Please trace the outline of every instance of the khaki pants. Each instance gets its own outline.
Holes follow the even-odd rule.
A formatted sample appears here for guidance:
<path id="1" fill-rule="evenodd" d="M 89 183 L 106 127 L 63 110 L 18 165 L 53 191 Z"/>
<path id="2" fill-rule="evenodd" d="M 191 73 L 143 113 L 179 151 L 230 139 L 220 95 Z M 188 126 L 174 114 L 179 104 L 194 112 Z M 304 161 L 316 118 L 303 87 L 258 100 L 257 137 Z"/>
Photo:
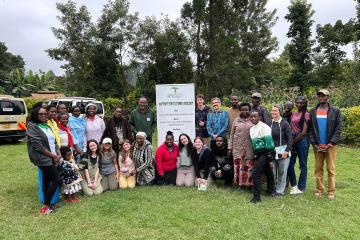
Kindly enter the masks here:
<path id="1" fill-rule="evenodd" d="M 326 161 L 328 177 L 328 194 L 330 195 L 334 195 L 335 193 L 335 166 L 337 151 L 337 146 L 335 146 L 328 149 L 327 152 L 319 152 L 315 150 L 315 166 L 316 188 L 316 192 L 319 193 L 323 193 L 324 189 L 323 178 L 323 173 L 324 161 Z"/>
<path id="2" fill-rule="evenodd" d="M 180 166 L 177 170 L 176 185 L 179 186 L 184 186 L 189 187 L 194 186 L 195 180 L 195 170 L 193 166 L 188 167 L 184 166 Z"/>
<path id="3" fill-rule="evenodd" d="M 133 188 L 135 187 L 136 183 L 136 175 L 130 176 L 128 176 L 122 175 L 120 173 L 119 178 L 119 185 L 120 189 Z"/>
<path id="4" fill-rule="evenodd" d="M 116 190 L 118 187 L 118 181 L 116 179 L 115 174 L 116 176 L 115 171 L 114 173 L 104 176 L 102 176 L 101 183 L 104 192 L 110 190 Z"/>
<path id="5" fill-rule="evenodd" d="M 84 180 L 83 179 L 80 183 L 82 188 L 83 193 L 87 196 L 99 195 L 100 194 L 103 192 L 103 188 L 102 185 L 101 185 L 99 180 L 98 179 L 97 186 L 94 190 L 88 187 L 88 185 L 86 181 Z"/>

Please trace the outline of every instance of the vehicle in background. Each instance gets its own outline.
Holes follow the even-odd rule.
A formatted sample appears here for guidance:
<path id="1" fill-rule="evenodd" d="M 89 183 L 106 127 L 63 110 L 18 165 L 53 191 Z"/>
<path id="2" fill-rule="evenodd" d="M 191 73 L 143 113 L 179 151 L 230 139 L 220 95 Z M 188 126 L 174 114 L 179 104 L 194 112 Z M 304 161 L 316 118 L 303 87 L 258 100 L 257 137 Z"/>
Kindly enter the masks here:
<path id="1" fill-rule="evenodd" d="M 85 116 L 85 108 L 87 104 L 92 103 L 96 105 L 97 106 L 97 110 L 96 114 L 103 118 L 104 118 L 105 114 L 103 103 L 93 98 L 75 97 L 63 97 L 65 98 L 51 99 L 45 102 L 47 105 L 52 104 L 56 106 L 63 104 L 67 107 L 69 114 L 70 112 L 71 107 L 76 106 L 80 108 L 82 117 L 84 114 Z"/>
<path id="2" fill-rule="evenodd" d="M 22 98 L 16 98 L 12 96 L 8 95 L 0 95 L 0 139 L 9 139 L 17 141 L 25 137 L 26 128 L 26 124 L 28 113 L 25 102 Z"/>

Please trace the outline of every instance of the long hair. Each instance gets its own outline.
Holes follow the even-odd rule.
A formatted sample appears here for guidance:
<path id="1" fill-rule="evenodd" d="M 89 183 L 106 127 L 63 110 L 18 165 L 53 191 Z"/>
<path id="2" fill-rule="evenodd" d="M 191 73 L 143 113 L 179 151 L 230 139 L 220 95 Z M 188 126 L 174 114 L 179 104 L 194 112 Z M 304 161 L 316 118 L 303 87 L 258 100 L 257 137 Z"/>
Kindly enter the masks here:
<path id="1" fill-rule="evenodd" d="M 100 147 L 100 152 L 99 150 L 101 157 L 105 152 L 109 152 L 111 157 L 115 157 L 116 159 L 116 153 L 114 152 L 112 144 L 111 145 L 109 149 L 110 150 L 105 150 L 104 148 L 104 144 L 101 144 Z"/>
<path id="2" fill-rule="evenodd" d="M 129 152 L 130 153 L 128 153 L 130 157 L 132 157 L 133 149 L 133 147 L 130 140 L 128 139 L 124 139 L 122 145 L 120 155 L 122 159 L 122 163 L 124 163 L 126 158 L 127 153 L 125 151 L 123 147 L 123 146 L 125 143 L 129 143 L 131 147 L 130 146 Z"/>
<path id="3" fill-rule="evenodd" d="M 87 152 L 86 152 L 88 156 L 91 156 L 91 151 L 89 147 L 90 143 L 92 143 L 92 142 L 96 144 L 97 146 L 96 154 L 99 155 L 99 151 L 100 151 L 98 142 L 94 139 L 91 139 L 87 141 Z"/>
<path id="4" fill-rule="evenodd" d="M 302 109 L 302 113 L 299 123 L 300 128 L 302 131 L 304 124 L 305 120 L 305 116 L 308 111 L 307 109 L 308 105 L 308 103 L 307 99 L 303 96 L 300 96 L 296 97 L 295 101 L 303 101 L 304 103 L 304 108 Z"/>
<path id="5" fill-rule="evenodd" d="M 179 135 L 179 150 L 182 151 L 182 150 L 185 146 L 186 145 L 182 144 L 181 140 L 180 140 L 182 136 L 185 136 L 188 140 L 188 144 L 186 146 L 188 156 L 190 156 L 191 150 L 192 152 L 194 148 L 192 142 L 190 138 L 187 134 L 183 133 Z"/>

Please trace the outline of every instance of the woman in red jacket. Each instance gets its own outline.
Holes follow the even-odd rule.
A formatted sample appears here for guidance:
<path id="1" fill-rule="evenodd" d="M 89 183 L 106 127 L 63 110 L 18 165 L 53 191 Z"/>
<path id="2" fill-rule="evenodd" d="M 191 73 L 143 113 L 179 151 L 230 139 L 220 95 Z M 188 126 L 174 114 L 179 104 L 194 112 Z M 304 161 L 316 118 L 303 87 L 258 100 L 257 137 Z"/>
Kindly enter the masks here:
<path id="1" fill-rule="evenodd" d="M 158 148 L 155 155 L 155 159 L 158 175 L 158 183 L 160 184 L 171 185 L 175 185 L 176 183 L 177 169 L 177 158 L 179 154 L 179 150 L 177 145 L 174 142 L 174 137 L 172 132 L 168 131 L 166 135 L 166 139 L 164 143 Z"/>

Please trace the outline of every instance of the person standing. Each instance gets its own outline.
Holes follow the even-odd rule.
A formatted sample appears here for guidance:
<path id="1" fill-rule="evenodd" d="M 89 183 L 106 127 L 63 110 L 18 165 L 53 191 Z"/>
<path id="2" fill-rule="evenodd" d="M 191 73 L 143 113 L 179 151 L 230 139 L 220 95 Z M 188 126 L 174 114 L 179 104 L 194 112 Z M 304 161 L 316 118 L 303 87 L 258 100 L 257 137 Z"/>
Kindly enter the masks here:
<path id="1" fill-rule="evenodd" d="M 61 145 L 60 137 L 59 135 L 59 131 L 57 123 L 58 122 L 57 117 L 57 107 L 54 105 L 49 105 L 46 107 L 48 119 L 47 122 L 47 124 L 51 129 L 55 137 L 56 141 L 56 143 L 59 149 L 60 149 Z"/>
<path id="2" fill-rule="evenodd" d="M 177 167 L 177 159 L 179 154 L 179 150 L 178 146 L 174 142 L 174 136 L 172 132 L 168 131 L 166 135 L 165 142 L 161 145 L 159 147 L 156 152 L 155 157 L 155 161 L 158 174 L 158 183 L 168 185 L 176 185 Z"/>
<path id="3" fill-rule="evenodd" d="M 215 97 L 211 100 L 213 106 L 213 110 L 212 111 L 208 113 L 207 122 L 206 127 L 207 125 L 207 130 L 211 140 L 210 145 L 211 150 L 215 145 L 215 140 L 217 136 L 222 136 L 226 139 L 227 138 L 227 134 L 229 122 L 229 116 L 227 111 L 223 111 L 221 107 L 221 101 L 219 98 Z"/>
<path id="4" fill-rule="evenodd" d="M 82 151 L 82 149 L 84 145 L 84 131 L 85 133 L 86 122 L 84 118 L 80 116 L 81 112 L 80 108 L 77 106 L 73 106 L 70 111 L 71 111 L 71 115 L 69 118 L 68 125 L 71 131 L 73 137 L 74 145 L 77 147 L 75 152 L 75 156 L 74 156 L 77 162 L 79 162 L 81 157 Z"/>
<path id="5" fill-rule="evenodd" d="M 208 134 L 206 125 L 207 123 L 207 116 L 209 112 L 210 108 L 209 107 L 205 105 L 205 99 L 204 95 L 200 94 L 199 93 L 196 97 L 195 119 L 196 137 L 201 137 L 204 143 L 208 146 L 210 146 L 210 139 Z"/>
<path id="6" fill-rule="evenodd" d="M 290 157 L 290 161 L 288 169 L 288 177 L 290 182 L 291 188 L 290 195 L 299 194 L 304 192 L 306 188 L 307 170 L 308 155 L 309 149 L 308 128 L 310 119 L 310 115 L 307 109 L 307 101 L 303 96 L 298 96 L 295 100 L 296 107 L 298 111 L 293 113 L 292 114 L 290 126 L 292 132 L 293 138 L 293 147 L 292 156 Z M 299 164 L 300 172 L 299 181 L 296 180 L 295 167 L 296 160 L 297 156 L 299 159 Z"/>
<path id="7" fill-rule="evenodd" d="M 151 143 L 146 139 L 147 137 L 145 132 L 138 132 L 136 135 L 136 141 L 134 145 L 133 156 L 133 160 L 135 161 L 136 169 L 136 174 L 137 172 L 136 179 L 137 185 L 143 186 L 146 185 L 150 185 L 154 183 L 155 177 L 155 172 L 154 155 Z"/>
<path id="8" fill-rule="evenodd" d="M 58 105 L 57 110 L 58 113 L 68 113 L 68 109 L 66 105 L 62 103 Z"/>
<path id="9" fill-rule="evenodd" d="M 50 206 L 52 198 L 54 195 L 58 187 L 62 184 L 62 180 L 54 164 L 60 161 L 61 157 L 54 133 L 46 123 L 47 121 L 47 113 L 46 109 L 39 107 L 35 107 L 32 111 L 27 127 L 26 135 L 27 137 L 27 147 L 30 161 L 42 171 L 42 191 L 44 195 L 44 204 L 40 210 L 40 214 L 49 214 L 53 212 L 53 208 Z"/>
<path id="10" fill-rule="evenodd" d="M 112 139 L 113 145 L 113 149 L 116 153 L 118 157 L 119 155 L 120 147 L 122 144 L 124 139 L 128 139 L 128 140 L 132 141 L 132 135 L 130 126 L 128 122 L 122 115 L 123 112 L 121 107 L 117 107 L 114 112 L 112 118 L 111 118 L 107 121 L 105 130 L 102 138 L 108 138 Z"/>
<path id="11" fill-rule="evenodd" d="M 329 104 L 329 90 L 323 89 L 317 92 L 318 104 L 311 110 L 310 115 L 311 122 L 310 127 L 310 141 L 313 146 L 315 155 L 315 166 L 316 188 L 315 196 L 321 197 L 324 191 L 323 176 L 324 161 L 326 161 L 328 176 L 328 199 L 335 199 L 335 164 L 337 152 L 337 145 L 340 139 L 341 131 L 341 115 L 339 109 Z"/>
<path id="12" fill-rule="evenodd" d="M 271 120 L 269 116 L 269 113 L 265 107 L 261 105 L 262 96 L 260 93 L 256 92 L 257 93 L 253 93 L 251 97 L 252 105 L 251 112 L 256 111 L 258 111 L 260 115 L 260 121 L 267 124 L 271 122 Z"/>
<path id="13" fill-rule="evenodd" d="M 57 123 L 58 125 L 60 141 L 61 141 L 61 146 L 65 146 L 69 147 L 73 150 L 77 148 L 74 143 L 72 134 L 70 128 L 68 127 L 68 123 L 69 115 L 66 113 L 62 113 L 64 112 L 60 113 L 59 113 L 57 117 L 58 121 Z"/>
<path id="14" fill-rule="evenodd" d="M 266 174 L 267 190 L 268 195 L 274 195 L 274 177 L 273 172 L 269 166 L 269 165 L 274 157 L 273 156 L 275 147 L 271 133 L 271 128 L 266 124 L 260 121 L 260 115 L 258 111 L 253 111 L 250 115 L 250 119 L 254 125 L 250 129 L 250 135 L 254 156 L 253 180 L 254 184 L 253 191 L 253 197 L 249 202 L 255 204 L 261 201 L 261 196 L 260 198 L 261 190 L 261 180 L 262 174 Z"/>
<path id="15" fill-rule="evenodd" d="M 132 130 L 135 134 L 136 136 L 137 132 L 145 132 L 147 136 L 146 140 L 148 140 L 151 144 L 152 142 L 152 134 L 153 134 L 156 123 L 156 118 L 155 114 L 148 106 L 148 102 L 146 98 L 145 97 L 141 97 L 138 102 L 138 107 L 134 110 L 131 113 L 129 121 Z"/>
<path id="16" fill-rule="evenodd" d="M 230 97 L 231 104 L 231 108 L 228 109 L 229 121 L 229 131 L 231 131 L 234 120 L 239 117 L 240 112 L 238 104 L 239 104 L 237 96 L 234 95 Z"/>
<path id="17" fill-rule="evenodd" d="M 294 106 L 293 102 L 289 101 L 286 101 L 284 105 L 284 111 L 282 115 L 282 116 L 290 125 L 292 116 L 292 111 L 294 107 Z"/>
<path id="18" fill-rule="evenodd" d="M 85 116 L 86 125 L 84 133 L 84 142 L 83 149 L 86 150 L 86 147 L 87 141 L 92 139 L 96 140 L 96 142 L 100 143 L 105 129 L 105 125 L 104 120 L 100 117 L 96 115 L 97 108 L 95 104 L 91 103 L 89 103 L 85 108 L 86 118 Z"/>
<path id="19" fill-rule="evenodd" d="M 291 151 L 293 140 L 291 131 L 289 123 L 281 117 L 282 108 L 278 105 L 274 105 L 272 109 L 272 121 L 270 125 L 271 129 L 271 133 L 275 146 L 275 153 L 276 151 L 275 159 L 273 162 L 273 170 L 275 178 L 276 188 L 276 195 L 280 197 L 284 195 L 285 188 L 286 186 L 286 182 L 287 172 L 290 160 Z"/>
<path id="20" fill-rule="evenodd" d="M 251 107 L 249 103 L 242 103 L 239 105 L 240 111 L 240 116 L 235 119 L 233 126 L 231 130 L 229 142 L 228 146 L 229 154 L 233 155 L 234 161 L 234 182 L 241 188 L 252 188 L 253 184 L 252 177 L 252 169 L 254 164 L 253 159 L 254 158 L 251 144 L 250 133 L 250 128 L 254 125 L 250 120 L 250 111 Z"/>

